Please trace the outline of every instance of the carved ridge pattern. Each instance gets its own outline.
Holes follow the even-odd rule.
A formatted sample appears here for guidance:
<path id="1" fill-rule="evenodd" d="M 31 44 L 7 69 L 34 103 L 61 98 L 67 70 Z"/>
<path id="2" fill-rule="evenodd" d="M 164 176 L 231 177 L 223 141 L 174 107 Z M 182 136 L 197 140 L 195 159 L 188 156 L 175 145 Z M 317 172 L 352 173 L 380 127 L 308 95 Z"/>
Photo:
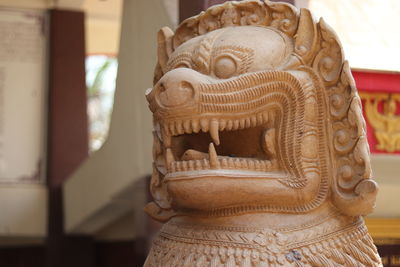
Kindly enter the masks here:
<path id="1" fill-rule="evenodd" d="M 167 65 L 167 72 L 175 68 L 180 64 L 188 65 L 186 66 L 190 68 L 191 68 L 191 53 L 187 52 L 185 52 L 180 54 L 174 58 L 170 59 Z"/>
<path id="2" fill-rule="evenodd" d="M 282 3 L 277 4 L 273 3 L 264 3 L 260 1 L 246 2 L 237 2 L 234 1 L 214 6 L 206 11 L 202 12 L 198 15 L 187 19 L 180 24 L 173 39 L 174 48 L 176 48 L 185 41 L 198 35 L 202 35 L 206 33 L 220 28 L 232 26 L 257 25 L 271 26 L 285 33 L 290 36 L 293 36 L 297 27 L 296 11 L 292 6 Z"/>
<path id="3" fill-rule="evenodd" d="M 224 45 L 226 46 L 222 46 L 215 48 L 212 54 L 212 58 L 216 58 L 216 57 L 221 55 L 221 53 L 226 53 L 231 54 L 240 59 L 240 64 L 236 74 L 239 75 L 247 72 L 252 63 L 254 59 L 254 50 L 243 47 L 234 45 Z"/>
<path id="4" fill-rule="evenodd" d="M 328 227 L 329 223 L 322 222 L 317 228 L 309 229 L 309 233 L 301 233 L 293 232 L 289 235 L 270 229 L 254 229 L 223 227 L 215 227 L 195 225 L 186 226 L 179 224 L 166 224 L 154 242 L 150 255 L 153 262 L 147 262 L 144 266 L 156 266 L 160 263 L 170 266 L 185 266 L 186 260 L 190 259 L 190 266 L 267 266 L 271 265 L 286 266 L 335 266 L 339 265 L 352 266 L 379 266 L 380 260 L 365 227 L 362 220 L 356 220 L 345 227 L 336 225 L 337 231 L 330 234 L 323 234 L 332 231 L 334 227 Z M 309 241 L 297 242 L 293 240 L 304 240 L 305 237 Z"/>
<path id="5" fill-rule="evenodd" d="M 297 130 L 299 125 L 302 125 L 304 109 L 304 98 L 300 83 L 291 74 L 283 72 L 261 72 L 257 75 L 249 77 L 245 75 L 236 79 L 227 82 L 210 85 L 204 85 L 201 91 L 205 91 L 201 98 L 206 103 L 200 103 L 201 112 L 210 112 L 223 111 L 218 107 L 223 107 L 233 102 L 228 100 L 230 95 L 224 95 L 225 103 L 230 103 L 221 105 L 213 101 L 213 98 L 218 98 L 224 92 L 234 92 L 233 95 L 239 94 L 243 95 L 244 88 L 248 89 L 250 85 L 253 85 L 252 90 L 248 90 L 248 99 L 242 102 L 239 106 L 246 106 L 242 109 L 237 109 L 238 106 L 234 106 L 226 112 L 238 111 L 243 112 L 245 109 L 247 113 L 256 111 L 260 104 L 267 103 L 267 98 L 260 98 L 255 89 L 266 90 L 276 89 L 271 95 L 263 94 L 270 100 L 276 100 L 269 103 L 283 103 L 289 99 L 292 101 L 288 102 L 283 106 L 290 107 L 287 112 L 281 111 L 283 121 L 279 124 L 280 128 L 279 131 L 285 140 L 284 144 L 285 148 L 279 159 L 283 162 L 289 161 L 286 165 L 292 165 L 294 170 L 286 170 L 293 175 L 289 180 L 290 185 L 297 187 L 304 185 L 302 181 L 293 179 L 293 177 L 303 177 L 299 168 L 299 161 L 295 163 L 296 159 L 296 155 L 299 155 L 299 140 L 294 138 L 294 132 L 287 129 L 290 126 Z M 283 89 L 284 93 L 277 93 Z M 294 151 L 289 148 L 294 146 Z M 295 107 L 293 112 L 291 106 Z M 291 96 L 288 99 L 285 95 Z M 271 207 L 266 207 L 267 211 Z M 290 123 L 287 118 L 291 119 Z M 275 81 L 270 83 L 267 81 Z M 292 91 L 296 91 L 295 95 Z M 290 117 L 289 113 L 293 113 Z"/>
<path id="6" fill-rule="evenodd" d="M 209 36 L 205 37 L 199 44 L 196 48 L 194 52 L 192 57 L 192 61 L 196 65 L 198 70 L 202 73 L 207 74 L 209 74 L 211 69 L 211 56 L 214 40 L 223 32 L 214 32 Z"/>

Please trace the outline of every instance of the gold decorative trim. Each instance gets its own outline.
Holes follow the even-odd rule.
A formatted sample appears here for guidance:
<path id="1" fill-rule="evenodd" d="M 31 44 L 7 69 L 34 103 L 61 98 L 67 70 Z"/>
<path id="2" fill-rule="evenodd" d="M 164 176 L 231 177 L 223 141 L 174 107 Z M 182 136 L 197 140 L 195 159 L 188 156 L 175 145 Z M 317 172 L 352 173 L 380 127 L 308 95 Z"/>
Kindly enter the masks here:
<path id="1" fill-rule="evenodd" d="M 389 239 L 399 239 L 396 244 L 400 244 L 400 218 L 366 218 L 365 221 L 369 232 L 375 241 L 384 239 L 388 240 Z"/>
<path id="2" fill-rule="evenodd" d="M 362 92 L 360 95 L 361 99 L 365 100 L 365 112 L 367 120 L 374 130 L 374 134 L 377 140 L 376 149 L 390 153 L 400 151 L 400 116 L 396 114 L 398 104 L 400 101 L 400 94 L 388 93 L 372 93 Z M 383 106 L 383 112 L 378 110 L 381 103 Z"/>

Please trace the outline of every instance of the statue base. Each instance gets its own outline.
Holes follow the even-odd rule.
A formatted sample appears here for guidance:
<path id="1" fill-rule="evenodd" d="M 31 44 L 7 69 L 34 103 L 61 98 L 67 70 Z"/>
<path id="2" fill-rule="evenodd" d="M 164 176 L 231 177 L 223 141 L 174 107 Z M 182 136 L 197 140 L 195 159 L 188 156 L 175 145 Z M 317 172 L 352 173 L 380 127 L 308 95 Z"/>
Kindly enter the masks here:
<path id="1" fill-rule="evenodd" d="M 144 266 L 261 266 L 383 266 L 372 239 L 369 235 L 362 217 L 349 217 L 325 207 L 313 214 L 303 215 L 308 218 L 298 223 L 299 215 L 281 214 L 248 214 L 240 216 L 220 218 L 175 217 L 165 224 L 156 238 Z M 269 227 L 257 227 L 264 222 Z"/>

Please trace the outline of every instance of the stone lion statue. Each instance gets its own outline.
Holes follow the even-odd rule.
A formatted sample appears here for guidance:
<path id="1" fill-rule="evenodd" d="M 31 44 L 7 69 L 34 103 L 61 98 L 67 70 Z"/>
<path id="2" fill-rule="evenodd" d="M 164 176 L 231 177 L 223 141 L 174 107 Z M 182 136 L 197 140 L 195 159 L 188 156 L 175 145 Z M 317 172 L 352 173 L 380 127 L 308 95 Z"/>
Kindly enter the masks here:
<path id="1" fill-rule="evenodd" d="M 341 44 L 332 29 L 321 19 L 316 23 L 308 9 L 297 10 L 289 4 L 257 1 L 239 1 L 216 5 L 201 13 L 182 22 L 174 32 L 166 27 L 158 32 L 158 59 L 154 76 L 154 87 L 145 91 L 154 120 L 153 172 L 150 189 L 154 199 L 145 209 L 149 215 L 165 223 L 154 242 L 144 266 L 381 266 L 381 261 L 362 217 L 373 210 L 378 187 L 372 179 L 369 155 L 361 104 L 348 63 L 344 58 Z"/>

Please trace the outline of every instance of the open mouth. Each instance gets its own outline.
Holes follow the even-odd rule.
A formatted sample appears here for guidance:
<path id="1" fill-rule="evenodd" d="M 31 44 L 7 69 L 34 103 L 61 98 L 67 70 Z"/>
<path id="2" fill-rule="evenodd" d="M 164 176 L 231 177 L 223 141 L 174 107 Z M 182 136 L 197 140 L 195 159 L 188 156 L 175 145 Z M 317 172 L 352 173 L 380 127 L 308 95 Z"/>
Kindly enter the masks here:
<path id="1" fill-rule="evenodd" d="M 166 170 L 169 175 L 183 172 L 196 171 L 216 170 L 220 169 L 265 172 L 272 172 L 279 171 L 279 167 L 277 159 L 276 124 L 275 126 L 276 116 L 272 110 L 249 117 L 236 119 L 205 118 L 196 120 L 173 122 L 163 127 L 164 158 L 166 166 Z"/>

